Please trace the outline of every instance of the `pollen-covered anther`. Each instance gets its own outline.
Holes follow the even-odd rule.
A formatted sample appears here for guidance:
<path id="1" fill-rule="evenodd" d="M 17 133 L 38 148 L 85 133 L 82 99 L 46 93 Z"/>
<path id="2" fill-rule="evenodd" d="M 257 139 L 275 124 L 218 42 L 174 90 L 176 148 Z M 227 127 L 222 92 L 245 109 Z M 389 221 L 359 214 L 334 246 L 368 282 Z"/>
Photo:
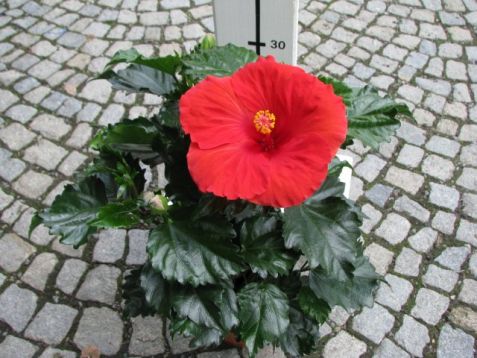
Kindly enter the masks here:
<path id="1" fill-rule="evenodd" d="M 268 110 L 261 110 L 256 113 L 254 117 L 253 122 L 257 131 L 262 134 L 268 135 L 272 133 L 272 132 L 275 127 L 276 122 L 276 118 L 275 114 L 274 114 Z"/>

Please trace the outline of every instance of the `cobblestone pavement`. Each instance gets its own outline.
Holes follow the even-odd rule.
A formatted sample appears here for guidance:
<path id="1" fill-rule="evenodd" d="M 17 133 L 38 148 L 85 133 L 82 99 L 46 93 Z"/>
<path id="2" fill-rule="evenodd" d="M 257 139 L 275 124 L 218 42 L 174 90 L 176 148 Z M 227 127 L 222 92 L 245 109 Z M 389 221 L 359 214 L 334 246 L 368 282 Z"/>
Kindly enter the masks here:
<path id="1" fill-rule="evenodd" d="M 299 47 L 300 62 L 307 70 L 331 74 L 355 85 L 372 84 L 410 104 L 416 123 L 405 122 L 395 138 L 374 152 L 355 144 L 349 153 L 355 161 L 352 197 L 362 205 L 367 218 L 363 226 L 368 256 L 385 279 L 378 290 L 374 307 L 351 314 L 335 308 L 328 324 L 323 325 L 318 357 L 474 357 L 477 332 L 477 105 L 477 46 L 475 30 L 477 26 L 477 2 L 473 0 L 337 0 L 305 0 L 301 2 Z M 121 319 L 120 281 L 129 267 L 144 262 L 146 233 L 142 231 L 107 230 L 78 251 L 60 244 L 40 226 L 28 240 L 28 224 L 35 208 L 48 205 L 77 169 L 85 165 L 91 156 L 86 145 L 97 127 L 113 122 L 125 114 L 134 117 L 157 111 L 160 100 L 153 95 L 135 96 L 113 91 L 105 81 L 88 82 L 117 50 L 134 46 L 145 55 L 169 53 L 193 46 L 204 34 L 213 31 L 211 0 L 2 0 L 0 9 L 0 358 L 43 357 L 75 357 L 84 345 L 97 345 L 105 356 L 158 356 L 188 352 L 187 339 L 171 339 L 165 332 L 166 323 L 157 318 L 138 318 L 127 322 Z M 221 352 L 191 352 L 186 356 L 209 357 L 240 357 L 235 349 Z M 259 357 L 284 356 L 267 348 Z"/>

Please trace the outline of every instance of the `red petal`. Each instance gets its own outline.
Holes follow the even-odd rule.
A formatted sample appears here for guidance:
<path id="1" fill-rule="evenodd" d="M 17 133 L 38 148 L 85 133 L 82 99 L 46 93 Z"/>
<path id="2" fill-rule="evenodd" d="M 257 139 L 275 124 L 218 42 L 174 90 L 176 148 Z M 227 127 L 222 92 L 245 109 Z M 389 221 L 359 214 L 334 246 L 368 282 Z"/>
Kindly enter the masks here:
<path id="1" fill-rule="evenodd" d="M 248 199 L 264 192 L 268 185 L 270 164 L 266 153 L 262 152 L 254 142 L 249 141 L 242 143 L 228 144 L 211 149 L 201 149 L 195 143 L 191 143 L 187 157 L 189 170 L 194 180 L 202 192 L 211 192 L 218 196 L 226 197 L 230 200 L 240 199 Z"/>
<path id="2" fill-rule="evenodd" d="M 247 140 L 247 130 L 252 130 L 249 127 L 251 119 L 244 112 L 232 89 L 230 77 L 221 78 L 210 76 L 192 88 L 183 95 L 180 100 L 180 119 L 182 127 L 187 134 L 190 134 L 192 142 L 196 143 L 200 148 L 207 149 L 230 143 L 234 143 Z"/>
<path id="3" fill-rule="evenodd" d="M 328 169 L 328 165 L 332 158 L 327 143 L 318 136 L 314 135 L 307 135 L 294 138 L 274 152 L 271 157 L 270 166 L 270 179 L 269 184 L 265 192 L 254 197 L 251 201 L 260 205 L 279 207 L 288 207 L 300 204 L 309 197 L 321 186 L 327 175 Z"/>

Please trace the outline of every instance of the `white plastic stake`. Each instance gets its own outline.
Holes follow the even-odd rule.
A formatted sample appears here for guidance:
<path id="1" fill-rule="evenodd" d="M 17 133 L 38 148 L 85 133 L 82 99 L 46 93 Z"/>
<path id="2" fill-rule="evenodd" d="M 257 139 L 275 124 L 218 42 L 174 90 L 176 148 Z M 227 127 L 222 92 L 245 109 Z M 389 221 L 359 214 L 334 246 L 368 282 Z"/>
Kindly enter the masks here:
<path id="1" fill-rule="evenodd" d="M 222 46 L 231 43 L 235 45 L 248 48 L 263 56 L 272 55 L 280 62 L 296 65 L 297 57 L 298 19 L 299 0 L 214 0 L 215 28 L 217 43 Z"/>

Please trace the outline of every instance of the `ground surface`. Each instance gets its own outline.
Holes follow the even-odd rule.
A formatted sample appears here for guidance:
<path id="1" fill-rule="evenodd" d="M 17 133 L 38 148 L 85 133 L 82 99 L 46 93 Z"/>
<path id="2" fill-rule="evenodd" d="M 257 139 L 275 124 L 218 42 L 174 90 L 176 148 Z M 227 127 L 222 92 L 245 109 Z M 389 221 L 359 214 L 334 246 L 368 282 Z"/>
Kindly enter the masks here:
<path id="1" fill-rule="evenodd" d="M 343 358 L 363 356 L 388 357 L 473 357 L 477 332 L 477 105 L 477 47 L 475 31 L 477 24 L 477 2 L 473 0 L 316 1 L 306 0 L 301 3 L 300 63 L 308 70 L 330 74 L 357 85 L 372 84 L 410 103 L 416 123 L 405 123 L 394 139 L 374 152 L 355 145 L 350 153 L 356 161 L 352 195 L 362 206 L 368 218 L 363 227 L 369 257 L 388 282 L 379 289 L 374 307 L 352 315 L 336 309 L 323 329 L 318 356 Z M 106 231 L 80 251 L 65 247 L 40 228 L 28 240 L 27 231 L 33 209 L 49 204 L 76 170 L 91 158 L 86 145 L 97 127 L 116 121 L 123 115 L 134 117 L 157 109 L 158 99 L 152 96 L 129 96 L 112 91 L 107 83 L 87 82 L 117 50 L 134 46 L 143 53 L 162 55 L 193 46 L 205 33 L 213 31 L 212 9 L 209 0 L 36 0 L 2 0 L 0 6 L 0 358 L 43 357 L 75 357 L 84 345 L 97 345 L 105 356 L 157 356 L 187 352 L 187 340 L 167 338 L 164 322 L 159 319 L 122 320 L 119 283 L 127 268 L 144 262 L 145 231 Z M 235 350 L 218 353 L 187 353 L 201 357 L 239 357 Z M 273 356 L 272 350 L 261 352 L 261 357 Z"/>

